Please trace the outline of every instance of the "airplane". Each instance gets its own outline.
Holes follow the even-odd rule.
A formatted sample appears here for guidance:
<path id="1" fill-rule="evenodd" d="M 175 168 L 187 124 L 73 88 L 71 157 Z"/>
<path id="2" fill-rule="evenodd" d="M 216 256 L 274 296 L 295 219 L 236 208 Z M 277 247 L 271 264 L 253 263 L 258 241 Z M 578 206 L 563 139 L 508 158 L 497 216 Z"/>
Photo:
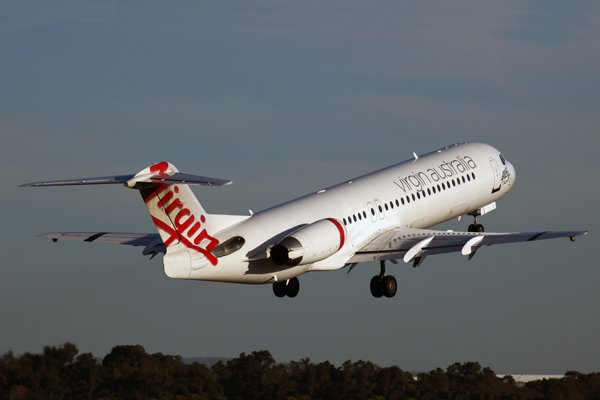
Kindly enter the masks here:
<path id="1" fill-rule="evenodd" d="M 271 284 L 276 297 L 295 297 L 299 292 L 299 275 L 314 271 L 331 271 L 349 267 L 348 273 L 360 262 L 380 261 L 380 273 L 371 278 L 370 291 L 375 298 L 394 297 L 397 291 L 397 280 L 386 272 L 386 260 L 396 264 L 399 259 L 418 268 L 429 255 L 459 252 L 470 260 L 483 246 L 566 237 L 574 240 L 588 231 L 552 231 L 501 233 L 487 233 L 477 218 L 497 208 L 495 203 L 512 189 L 516 178 L 514 166 L 494 147 L 483 143 L 463 142 L 442 148 L 391 166 L 341 183 L 247 216 L 207 214 L 188 185 L 227 186 L 231 181 L 181 173 L 170 163 L 163 161 L 152 165 L 135 174 L 27 183 L 20 187 L 111 184 L 120 184 L 139 191 L 159 233 L 55 232 L 38 235 L 56 241 L 60 239 L 139 246 L 144 246 L 143 255 L 155 256 L 162 252 L 164 272 L 169 278 L 251 284 Z M 464 215 L 474 217 L 466 232 L 432 230 L 427 228 Z"/>

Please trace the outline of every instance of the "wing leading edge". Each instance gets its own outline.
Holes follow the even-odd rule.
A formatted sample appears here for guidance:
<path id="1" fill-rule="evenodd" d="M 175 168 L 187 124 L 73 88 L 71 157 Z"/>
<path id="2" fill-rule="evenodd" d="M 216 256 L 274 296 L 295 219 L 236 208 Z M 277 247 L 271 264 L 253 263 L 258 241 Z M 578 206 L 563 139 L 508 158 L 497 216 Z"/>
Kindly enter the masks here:
<path id="1" fill-rule="evenodd" d="M 416 267 L 422 262 L 425 256 L 455 252 L 459 252 L 471 258 L 479 248 L 499 244 L 526 242 L 566 237 L 574 241 L 576 236 L 586 235 L 588 231 L 552 231 L 530 232 L 502 233 L 457 232 L 399 228 L 384 233 L 365 246 L 352 257 L 347 263 L 354 263 L 371 261 L 403 259 L 406 263 L 413 262 Z"/>

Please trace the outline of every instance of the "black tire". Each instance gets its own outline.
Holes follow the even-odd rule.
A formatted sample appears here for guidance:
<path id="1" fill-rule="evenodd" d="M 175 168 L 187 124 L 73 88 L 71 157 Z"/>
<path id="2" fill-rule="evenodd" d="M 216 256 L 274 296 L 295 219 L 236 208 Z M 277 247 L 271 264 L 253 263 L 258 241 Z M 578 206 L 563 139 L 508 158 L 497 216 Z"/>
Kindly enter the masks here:
<path id="1" fill-rule="evenodd" d="M 286 283 L 284 280 L 283 282 L 279 282 L 275 283 L 272 285 L 274 294 L 278 297 L 284 297 L 286 294 Z"/>
<path id="2" fill-rule="evenodd" d="M 468 227 L 468 232 L 476 232 L 476 225 L 474 224 L 470 224 Z"/>
<path id="3" fill-rule="evenodd" d="M 376 275 L 371 279 L 370 286 L 370 290 L 373 297 L 377 298 L 381 298 L 383 295 L 383 288 L 381 282 L 380 276 Z"/>
<path id="4" fill-rule="evenodd" d="M 484 231 L 484 226 L 480 224 L 477 224 L 475 227 L 475 232 L 483 233 Z"/>
<path id="5" fill-rule="evenodd" d="M 298 278 L 293 278 L 288 281 L 286 286 L 285 287 L 285 292 L 287 296 L 292 298 L 297 296 L 299 292 L 300 287 Z"/>
<path id="6" fill-rule="evenodd" d="M 395 296 L 397 291 L 397 282 L 394 276 L 388 275 L 383 278 L 381 282 L 382 284 L 382 289 L 383 293 L 386 297 L 391 298 Z"/>

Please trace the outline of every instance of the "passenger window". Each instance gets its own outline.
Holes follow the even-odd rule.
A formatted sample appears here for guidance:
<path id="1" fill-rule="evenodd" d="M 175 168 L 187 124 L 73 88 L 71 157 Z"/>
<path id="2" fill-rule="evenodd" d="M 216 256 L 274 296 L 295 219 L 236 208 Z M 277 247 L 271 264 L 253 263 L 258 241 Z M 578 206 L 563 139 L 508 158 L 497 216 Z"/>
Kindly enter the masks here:
<path id="1" fill-rule="evenodd" d="M 432 190 L 435 195 L 436 191 L 435 185 L 432 189 Z"/>
<path id="2" fill-rule="evenodd" d="M 380 213 L 384 212 L 383 211 L 381 205 L 378 206 Z"/>
<path id="3" fill-rule="evenodd" d="M 462 182 L 465 183 L 465 178 L 463 175 L 462 180 Z"/>
<path id="4" fill-rule="evenodd" d="M 417 198 L 420 199 L 420 194 L 421 193 L 417 192 Z"/>
<path id="5" fill-rule="evenodd" d="M 375 211 L 372 207 L 371 209 L 371 212 L 373 216 L 375 215 Z"/>
<path id="6" fill-rule="evenodd" d="M 442 183 L 442 189 L 445 190 L 446 188 L 445 189 L 445 185 L 446 184 Z"/>
<path id="7" fill-rule="evenodd" d="M 396 202 L 396 206 L 398 206 L 398 208 L 400 204 L 399 203 L 398 199 L 396 199 L 395 202 Z"/>
<path id="8" fill-rule="evenodd" d="M 403 206 L 405 203 L 404 198 L 403 198 L 400 199 Z"/>
<path id="9" fill-rule="evenodd" d="M 471 174 L 473 179 L 475 179 L 475 174 L 473 173 Z"/>
<path id="10" fill-rule="evenodd" d="M 467 180 L 470 181 L 471 180 L 470 175 L 467 174 Z"/>
<path id="11" fill-rule="evenodd" d="M 344 225 L 347 225 L 347 222 L 345 218 L 343 218 L 343 221 Z"/>
<path id="12" fill-rule="evenodd" d="M 431 190 L 429 188 L 427 189 L 428 195 L 431 195 Z"/>
<path id="13" fill-rule="evenodd" d="M 355 223 L 357 220 L 357 219 L 356 215 L 353 215 L 353 219 Z"/>
<path id="14" fill-rule="evenodd" d="M 365 211 L 363 211 L 363 216 L 366 220 L 367 216 L 367 215 Z"/>
<path id="15" fill-rule="evenodd" d="M 360 211 L 358 214 L 358 219 L 361 220 L 362 220 L 362 217 Z"/>
<path id="16" fill-rule="evenodd" d="M 440 192 L 441 191 L 440 186 L 438 183 L 437 188 L 438 192 Z"/>
<path id="17" fill-rule="evenodd" d="M 455 187 L 456 185 L 454 180 L 452 178 L 452 186 Z"/>
<path id="18" fill-rule="evenodd" d="M 413 202 L 414 201 L 416 201 L 415 195 L 413 194 L 411 194 Z"/>
<path id="19" fill-rule="evenodd" d="M 384 204 L 386 211 L 390 211 L 389 210 L 387 203 Z"/>

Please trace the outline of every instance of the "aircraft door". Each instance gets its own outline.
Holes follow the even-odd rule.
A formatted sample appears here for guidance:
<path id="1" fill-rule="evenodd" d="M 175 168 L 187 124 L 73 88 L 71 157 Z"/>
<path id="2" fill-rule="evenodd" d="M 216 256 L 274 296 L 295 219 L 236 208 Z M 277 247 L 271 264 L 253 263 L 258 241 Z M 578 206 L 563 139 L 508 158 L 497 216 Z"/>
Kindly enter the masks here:
<path id="1" fill-rule="evenodd" d="M 495 159 L 491 159 L 490 161 L 491 167 L 493 171 L 494 177 L 494 183 L 491 194 L 499 191 L 501 187 L 501 174 L 500 169 Z"/>
<path id="2" fill-rule="evenodd" d="M 375 206 L 370 202 L 366 203 L 368 204 L 369 211 L 371 215 L 371 218 L 372 222 L 376 222 L 377 218 L 376 212 L 375 210 Z"/>
<path id="3" fill-rule="evenodd" d="M 380 200 L 375 200 L 375 204 L 379 215 L 379 219 L 383 219 L 385 218 L 384 209 L 382 204 Z"/>

